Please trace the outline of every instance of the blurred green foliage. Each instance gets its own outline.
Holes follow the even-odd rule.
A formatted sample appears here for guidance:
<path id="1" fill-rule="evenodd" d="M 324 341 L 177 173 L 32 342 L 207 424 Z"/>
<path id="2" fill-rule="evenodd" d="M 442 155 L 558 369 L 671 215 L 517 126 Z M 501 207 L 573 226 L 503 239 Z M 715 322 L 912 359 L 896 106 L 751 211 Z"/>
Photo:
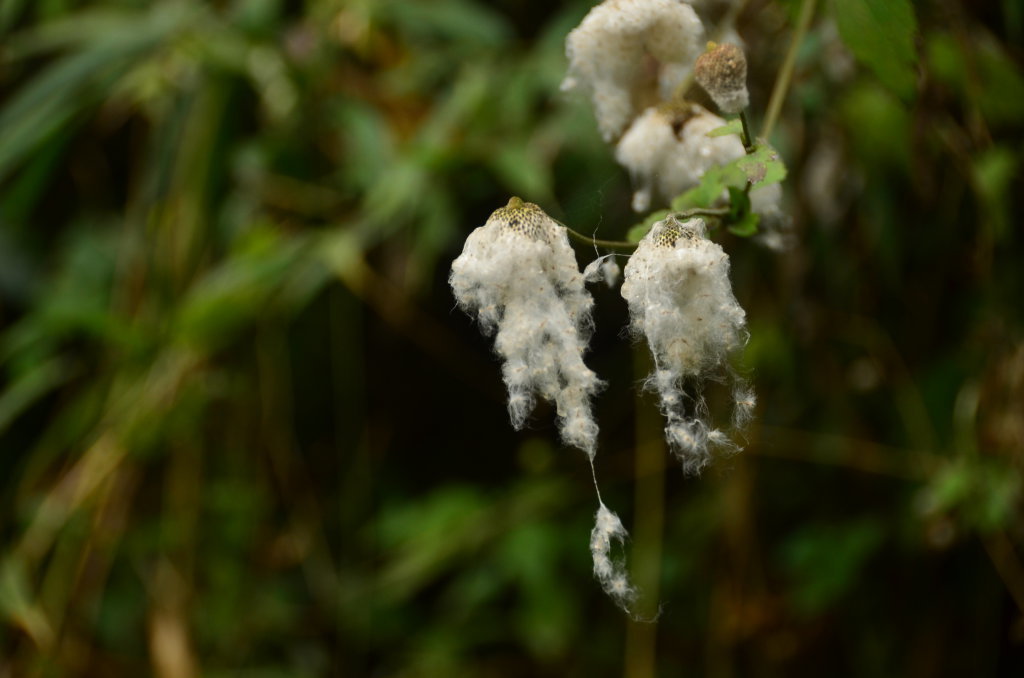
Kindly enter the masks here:
<path id="1" fill-rule="evenodd" d="M 586 547 L 593 505 L 585 461 L 560 448 L 543 406 L 526 434 L 510 432 L 490 344 L 452 307 L 446 271 L 466 234 L 515 193 L 578 230 L 620 240 L 637 218 L 629 212 L 630 179 L 602 143 L 585 100 L 559 95 L 565 37 L 591 3 L 452 0 L 44 0 L 5 0 L 0 12 L 0 676 L 569 676 L 642 675 L 625 619 L 592 582 Z M 1024 528 L 1021 475 L 1024 464 L 1024 239 L 1020 230 L 1024 136 L 1024 16 L 1015 2 L 837 0 L 822 4 L 798 53 L 793 83 L 771 141 L 785 160 L 792 247 L 780 253 L 722 232 L 751 332 L 745 364 L 762 402 L 745 453 L 698 479 L 686 479 L 666 460 L 663 543 L 654 559 L 664 609 L 656 628 L 658 675 L 1018 676 L 1024 668 Z M 610 385 L 598 402 L 600 481 L 628 526 L 650 519 L 641 504 L 631 513 L 638 415 L 655 404 L 636 393 L 624 304 L 615 291 L 595 289 L 597 332 L 588 361 Z M 735 18 L 749 55 L 753 123 L 759 125 L 801 2 L 748 1 Z M 712 25 L 728 14 L 730 1 L 696 3 Z M 579 247 L 581 267 L 595 253 Z"/>

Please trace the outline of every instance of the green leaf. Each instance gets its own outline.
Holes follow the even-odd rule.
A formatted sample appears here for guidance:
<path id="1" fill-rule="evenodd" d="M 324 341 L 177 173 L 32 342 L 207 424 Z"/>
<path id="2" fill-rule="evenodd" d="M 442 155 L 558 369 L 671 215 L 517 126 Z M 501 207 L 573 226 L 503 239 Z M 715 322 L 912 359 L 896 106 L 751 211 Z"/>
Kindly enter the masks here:
<path id="1" fill-rule="evenodd" d="M 1005 146 L 997 146 L 980 152 L 972 158 L 971 167 L 972 184 L 983 204 L 988 216 L 980 226 L 986 230 L 990 230 L 995 238 L 1001 239 L 1010 233 L 1012 194 L 1013 181 L 1019 176 L 1020 160 L 1017 153 Z"/>
<path id="2" fill-rule="evenodd" d="M 860 574 L 873 554 L 877 551 L 884 541 L 884 532 L 879 522 L 865 519 L 843 525 L 829 524 L 808 525 L 797 530 L 783 545 L 780 552 L 782 564 L 792 582 L 788 599 L 798 613 L 810 616 L 818 614 L 837 602 L 845 595 L 855 590 L 861 578 Z"/>
<path id="3" fill-rule="evenodd" d="M 870 68 L 881 81 L 903 99 L 908 100 L 913 96 L 916 78 L 915 67 L 917 57 L 914 45 L 916 22 L 912 6 L 908 0 L 833 0 L 835 16 L 840 36 L 846 45 L 860 62 Z"/>
<path id="4" fill-rule="evenodd" d="M 726 124 L 707 133 L 706 136 L 711 137 L 718 137 L 733 134 L 740 136 L 742 136 L 742 122 L 739 118 L 735 118 Z"/>
<path id="5" fill-rule="evenodd" d="M 1011 56 L 997 43 L 980 40 L 963 46 L 952 35 L 937 32 L 927 35 L 924 50 L 929 75 L 953 90 L 963 103 L 980 108 L 988 124 L 998 126 L 1015 124 L 1024 114 L 1024 75 Z M 968 64 L 972 64 L 969 73 Z"/>
<path id="6" fill-rule="evenodd" d="M 780 182 L 786 177 L 787 170 L 774 148 L 766 144 L 758 144 L 753 152 L 739 159 L 735 163 L 744 173 L 754 189 L 767 185 Z"/>
<path id="7" fill-rule="evenodd" d="M 731 187 L 740 188 L 750 183 L 752 188 L 759 188 L 766 185 L 780 182 L 786 177 L 787 171 L 777 152 L 771 146 L 762 143 L 757 145 L 752 153 L 740 157 L 727 164 L 711 168 L 702 176 L 700 184 L 674 199 L 671 204 L 673 210 L 678 211 L 689 209 L 710 207 L 720 200 L 723 194 Z"/>
<path id="8" fill-rule="evenodd" d="M 911 161 L 911 131 L 912 121 L 907 109 L 898 98 L 887 90 L 866 82 L 849 87 L 834 105 L 835 110 L 840 112 L 848 129 L 857 130 L 856 134 L 851 135 L 850 141 L 854 156 L 866 166 L 875 168 L 892 167 L 908 172 Z"/>
<path id="9" fill-rule="evenodd" d="M 203 347 L 218 347 L 230 341 L 244 327 L 267 317 L 281 306 L 277 298 L 288 285 L 289 281 L 311 266 L 305 254 L 304 239 L 296 237 L 286 240 L 267 228 L 253 231 L 233 254 L 195 283 L 181 303 L 175 325 L 176 334 L 188 344 Z"/>
<path id="10" fill-rule="evenodd" d="M 14 379 L 0 395 L 0 432 L 4 431 L 25 411 L 47 394 L 70 379 L 74 374 L 71 367 L 62 358 L 55 358 L 39 365 Z"/>
<path id="11" fill-rule="evenodd" d="M 672 201 L 671 206 L 674 211 L 682 211 L 687 209 L 711 207 L 720 199 L 729 186 L 744 186 L 746 182 L 746 177 L 744 173 L 737 165 L 737 160 L 725 165 L 713 167 L 702 176 L 700 184 L 684 193 Z"/>
<path id="12" fill-rule="evenodd" d="M 21 628 L 38 644 L 44 645 L 53 640 L 53 630 L 44 612 L 33 599 L 33 592 L 29 575 L 29 569 L 24 561 L 16 555 L 8 555 L 0 563 L 0 618 Z"/>
<path id="13" fill-rule="evenodd" d="M 760 216 L 751 211 L 751 204 L 748 192 L 736 187 L 729 187 L 730 203 L 730 212 L 726 219 L 729 231 L 736 235 L 743 237 L 749 237 L 757 233 L 757 228 Z"/>
<path id="14" fill-rule="evenodd" d="M 549 197 L 550 192 L 548 188 L 553 182 L 549 168 L 540 153 L 526 144 L 522 139 L 502 147 L 490 159 L 494 169 L 511 191 L 521 195 L 530 200 L 539 201 Z"/>
<path id="15" fill-rule="evenodd" d="M 671 212 L 668 210 L 661 210 L 652 213 L 645 218 L 643 222 L 635 225 L 627 232 L 626 238 L 628 242 L 637 243 L 648 233 L 655 223 L 665 218 Z"/>

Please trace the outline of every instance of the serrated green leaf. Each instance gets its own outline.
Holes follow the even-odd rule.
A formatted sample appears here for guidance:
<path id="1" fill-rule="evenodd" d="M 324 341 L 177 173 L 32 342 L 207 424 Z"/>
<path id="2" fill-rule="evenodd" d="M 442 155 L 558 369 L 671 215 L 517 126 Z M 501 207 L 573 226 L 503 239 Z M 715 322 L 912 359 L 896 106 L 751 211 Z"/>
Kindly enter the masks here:
<path id="1" fill-rule="evenodd" d="M 735 161 L 740 170 L 741 168 L 754 189 L 767 185 L 780 182 L 786 177 L 787 171 L 783 163 L 774 148 L 766 144 L 758 144 L 753 152 Z"/>
<path id="2" fill-rule="evenodd" d="M 742 122 L 739 118 L 735 118 L 726 124 L 707 133 L 706 136 L 711 137 L 718 137 L 733 134 L 740 136 L 742 136 Z"/>
<path id="3" fill-rule="evenodd" d="M 917 59 L 914 43 L 916 24 L 914 12 L 909 0 L 833 0 L 835 16 L 840 37 L 858 60 L 871 69 L 880 80 L 904 100 L 909 100 L 913 94 L 916 80 L 915 67 Z"/>

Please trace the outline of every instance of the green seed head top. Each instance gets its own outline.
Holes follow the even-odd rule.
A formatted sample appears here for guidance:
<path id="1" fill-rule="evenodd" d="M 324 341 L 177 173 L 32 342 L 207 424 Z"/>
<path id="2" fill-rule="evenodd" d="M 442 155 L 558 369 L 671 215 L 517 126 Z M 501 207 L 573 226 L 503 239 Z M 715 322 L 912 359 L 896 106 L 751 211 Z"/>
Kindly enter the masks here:
<path id="1" fill-rule="evenodd" d="M 669 216 L 658 226 L 652 235 L 655 246 L 671 249 L 675 247 L 680 238 L 688 240 L 695 240 L 704 237 L 705 225 L 701 219 L 693 219 L 680 223 L 674 216 Z"/>
<path id="2" fill-rule="evenodd" d="M 499 222 L 503 231 L 511 231 L 534 240 L 546 240 L 548 227 L 550 219 L 542 209 L 535 204 L 526 202 L 517 197 L 512 197 L 505 207 L 500 208 L 493 213 L 491 217 Z"/>

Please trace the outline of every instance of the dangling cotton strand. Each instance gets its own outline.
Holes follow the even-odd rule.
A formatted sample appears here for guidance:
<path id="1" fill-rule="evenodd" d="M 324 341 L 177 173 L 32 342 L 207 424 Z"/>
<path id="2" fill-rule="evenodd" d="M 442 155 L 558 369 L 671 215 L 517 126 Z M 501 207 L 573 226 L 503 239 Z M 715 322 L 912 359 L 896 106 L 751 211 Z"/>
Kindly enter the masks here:
<path id="1" fill-rule="evenodd" d="M 669 98 L 676 87 L 686 76 L 702 47 L 703 26 L 692 7 L 677 0 L 607 0 L 589 11 L 579 26 L 569 33 L 566 43 L 569 71 L 562 85 L 563 90 L 580 88 L 590 95 L 601 134 L 607 142 L 618 136 L 638 111 L 654 102 Z"/>
<path id="2" fill-rule="evenodd" d="M 594 576 L 608 595 L 613 598 L 620 607 L 632 614 L 631 608 L 637 597 L 637 592 L 629 580 L 623 561 L 614 557 L 612 553 L 613 546 L 623 547 L 628 535 L 619 518 L 601 502 L 595 516 L 595 524 L 591 533 L 590 546 L 593 562 Z"/>
<path id="3" fill-rule="evenodd" d="M 709 379 L 734 379 L 726 361 L 746 341 L 745 314 L 733 295 L 729 278 L 729 259 L 719 245 L 707 239 L 705 223 L 699 219 L 680 222 L 671 216 L 655 224 L 641 242 L 625 268 L 625 278 L 621 292 L 629 307 L 633 332 L 646 338 L 653 357 L 655 368 L 647 383 L 659 396 L 662 411 L 666 418 L 666 440 L 687 473 L 698 473 L 716 454 L 725 454 L 738 448 L 725 433 L 709 425 L 710 418 L 701 394 L 704 382 Z M 745 386 L 735 391 L 737 422 L 745 423 L 753 409 L 753 393 Z"/>
<path id="4" fill-rule="evenodd" d="M 555 403 L 563 442 L 585 451 L 591 458 L 595 455 L 598 429 L 591 410 L 591 399 L 603 384 L 582 360 L 592 328 L 591 311 L 593 301 L 585 287 L 564 227 L 547 216 L 538 206 L 513 197 L 506 206 L 495 211 L 483 226 L 476 229 L 468 236 L 462 253 L 453 263 L 449 282 L 460 307 L 479 321 L 485 334 L 495 334 L 495 350 L 504 361 L 502 371 L 509 395 L 508 407 L 512 425 L 519 430 L 524 424 L 538 398 Z"/>

